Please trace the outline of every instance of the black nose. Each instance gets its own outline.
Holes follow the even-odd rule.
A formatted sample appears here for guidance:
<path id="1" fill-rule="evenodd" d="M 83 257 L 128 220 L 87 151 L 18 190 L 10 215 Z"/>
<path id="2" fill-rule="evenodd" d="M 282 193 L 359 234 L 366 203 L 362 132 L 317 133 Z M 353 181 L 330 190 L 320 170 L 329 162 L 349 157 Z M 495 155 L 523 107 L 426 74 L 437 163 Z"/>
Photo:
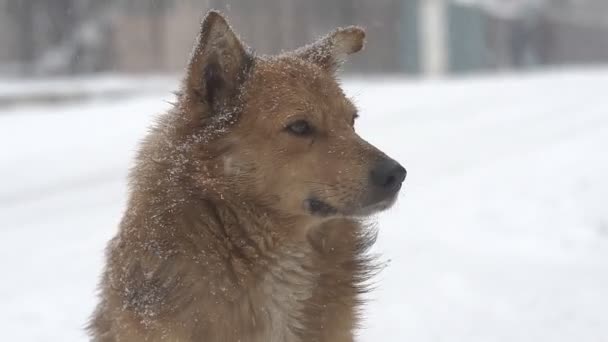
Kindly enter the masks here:
<path id="1" fill-rule="evenodd" d="M 395 161 L 389 158 L 385 158 L 378 162 L 372 169 L 370 173 L 371 184 L 387 192 L 393 192 L 399 190 L 406 176 L 407 172 L 405 168 Z"/>

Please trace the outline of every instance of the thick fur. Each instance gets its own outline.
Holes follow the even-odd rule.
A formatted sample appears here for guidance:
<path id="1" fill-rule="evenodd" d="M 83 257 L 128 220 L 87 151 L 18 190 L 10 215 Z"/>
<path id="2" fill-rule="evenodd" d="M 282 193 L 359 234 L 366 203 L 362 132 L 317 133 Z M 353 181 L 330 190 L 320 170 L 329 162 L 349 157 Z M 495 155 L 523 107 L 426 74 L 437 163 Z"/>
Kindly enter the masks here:
<path id="1" fill-rule="evenodd" d="M 357 214 L 365 215 L 366 182 L 371 164 L 386 156 L 363 140 L 354 132 L 353 125 L 356 109 L 342 92 L 333 74 L 346 56 L 363 48 L 364 32 L 356 27 L 338 30 L 308 47 L 276 57 L 256 57 L 245 47 L 219 13 L 211 11 L 205 18 L 188 66 L 188 71 L 173 109 L 161 116 L 141 145 L 135 165 L 130 174 L 130 197 L 119 231 L 107 246 L 107 262 L 100 285 L 100 300 L 88 327 L 92 340 L 100 342 L 163 341 L 326 341 L 351 342 L 360 317 L 361 295 L 375 269 L 367 252 L 374 240 L 376 231 L 364 225 Z M 284 129 L 295 118 L 304 118 L 315 125 L 315 135 L 308 137 L 294 136 Z M 306 203 L 313 194 L 334 211 L 314 214 Z"/>

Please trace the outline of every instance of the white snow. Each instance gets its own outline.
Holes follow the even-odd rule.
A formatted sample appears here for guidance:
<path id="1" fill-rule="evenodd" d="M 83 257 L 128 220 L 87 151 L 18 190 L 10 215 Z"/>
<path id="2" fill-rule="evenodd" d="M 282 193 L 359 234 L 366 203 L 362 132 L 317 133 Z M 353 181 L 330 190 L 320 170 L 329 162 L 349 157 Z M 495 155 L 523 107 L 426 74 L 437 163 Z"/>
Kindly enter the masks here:
<path id="1" fill-rule="evenodd" d="M 101 76 L 82 76 L 76 82 L 73 78 L 57 77 L 42 79 L 34 78 L 30 79 L 10 78 L 0 78 L 0 106 L 4 107 L 18 105 L 24 103 L 55 103 L 66 99 L 73 100 L 115 99 L 129 97 L 136 93 L 152 93 L 166 90 L 175 83 L 174 77 L 157 75 L 153 76 L 147 75 L 137 76 L 113 75 L 109 74 Z"/>
<path id="2" fill-rule="evenodd" d="M 608 69 L 420 82 L 391 79 L 350 79 L 345 85 L 360 107 L 359 133 L 408 167 L 408 180 L 397 206 L 379 217 L 380 237 L 375 250 L 391 262 L 376 280 L 377 288 L 371 295 L 360 341 L 458 341 L 477 342 L 500 341 L 608 341 L 608 104 L 606 96 Z M 157 92 L 129 98 L 47 106 L 0 107 L 0 319 L 4 341 L 85 341 L 82 327 L 95 304 L 95 288 L 102 265 L 103 248 L 116 229 L 124 207 L 126 188 L 125 178 L 137 141 L 141 139 L 155 114 L 162 111 L 170 94 Z"/>

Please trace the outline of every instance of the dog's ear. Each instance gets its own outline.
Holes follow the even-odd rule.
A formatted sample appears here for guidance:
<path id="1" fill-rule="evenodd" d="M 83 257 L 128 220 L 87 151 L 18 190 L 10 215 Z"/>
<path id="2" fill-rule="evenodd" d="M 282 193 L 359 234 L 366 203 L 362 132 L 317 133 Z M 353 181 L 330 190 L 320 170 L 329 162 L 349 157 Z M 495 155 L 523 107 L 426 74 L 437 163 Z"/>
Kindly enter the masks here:
<path id="1" fill-rule="evenodd" d="M 332 32 L 310 45 L 302 47 L 294 52 L 295 56 L 318 65 L 329 72 L 335 72 L 343 63 L 348 55 L 359 51 L 363 48 L 365 41 L 365 31 L 360 27 L 354 26 L 350 26 L 345 28 L 340 28 Z"/>
<path id="2" fill-rule="evenodd" d="M 200 32 L 198 36 L 188 64 L 185 82 L 186 91 L 190 97 L 207 104 L 212 108 L 225 105 L 237 94 L 239 87 L 244 81 L 245 77 L 253 62 L 253 56 L 234 32 L 223 16 L 218 11 L 209 11 L 202 22 Z"/>

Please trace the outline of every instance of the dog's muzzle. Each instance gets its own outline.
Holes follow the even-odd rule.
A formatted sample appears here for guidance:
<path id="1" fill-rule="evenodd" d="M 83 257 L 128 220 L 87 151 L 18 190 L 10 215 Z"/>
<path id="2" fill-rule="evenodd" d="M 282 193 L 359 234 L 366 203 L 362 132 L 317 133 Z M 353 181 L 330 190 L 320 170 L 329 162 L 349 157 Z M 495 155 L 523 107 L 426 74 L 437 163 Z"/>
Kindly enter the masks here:
<path id="1" fill-rule="evenodd" d="M 395 161 L 389 158 L 385 158 L 376 163 L 369 173 L 369 181 L 362 201 L 353 205 L 343 208 L 338 209 L 324 201 L 316 197 L 312 197 L 304 201 L 304 209 L 312 215 L 324 217 L 336 215 L 359 217 L 365 217 L 389 208 L 395 203 L 399 191 L 406 177 L 406 172 L 405 168 Z"/>

